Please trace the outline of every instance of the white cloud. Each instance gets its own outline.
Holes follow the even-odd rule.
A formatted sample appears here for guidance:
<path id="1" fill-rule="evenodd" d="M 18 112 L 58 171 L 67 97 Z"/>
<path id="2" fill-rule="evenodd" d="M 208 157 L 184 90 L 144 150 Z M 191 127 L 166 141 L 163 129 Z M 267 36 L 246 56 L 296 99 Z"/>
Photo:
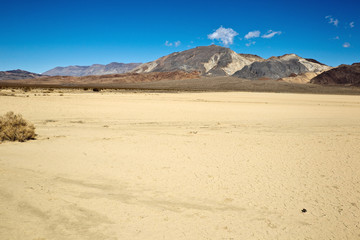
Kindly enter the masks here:
<path id="1" fill-rule="evenodd" d="M 338 26 L 339 22 L 339 20 L 334 18 L 331 16 L 326 16 L 325 18 L 329 20 L 329 24 L 333 24 L 334 26 Z"/>
<path id="2" fill-rule="evenodd" d="M 349 48 L 351 46 L 350 43 L 346 42 L 343 44 L 344 49 L 345 48 Z"/>
<path id="3" fill-rule="evenodd" d="M 171 47 L 173 44 L 168 41 L 166 41 L 165 44 L 165 46 Z"/>
<path id="4" fill-rule="evenodd" d="M 269 30 L 267 33 L 267 34 L 262 35 L 262 38 L 270 39 L 271 38 L 275 36 L 275 35 L 279 35 L 283 32 L 279 31 L 275 31 Z"/>
<path id="5" fill-rule="evenodd" d="M 227 46 L 234 43 L 233 42 L 234 37 L 238 35 L 238 33 L 231 28 L 223 28 L 221 25 L 221 27 L 211 34 L 208 35 L 208 38 L 212 40 L 216 39 L 216 40 L 220 41 L 226 46 Z"/>
<path id="6" fill-rule="evenodd" d="M 165 46 L 170 47 L 174 46 L 177 47 L 181 45 L 181 42 L 179 41 L 174 42 L 174 43 L 167 41 L 165 42 Z"/>
<path id="7" fill-rule="evenodd" d="M 252 31 L 248 33 L 247 33 L 244 38 L 246 39 L 257 38 L 260 36 L 260 31 Z"/>
<path id="8" fill-rule="evenodd" d="M 244 44 L 248 47 L 252 46 L 250 45 L 255 45 L 256 42 L 254 41 L 249 41 L 251 42 Z"/>
<path id="9" fill-rule="evenodd" d="M 354 22 L 352 22 L 348 25 L 350 25 L 350 28 L 354 28 L 355 24 L 354 26 Z"/>

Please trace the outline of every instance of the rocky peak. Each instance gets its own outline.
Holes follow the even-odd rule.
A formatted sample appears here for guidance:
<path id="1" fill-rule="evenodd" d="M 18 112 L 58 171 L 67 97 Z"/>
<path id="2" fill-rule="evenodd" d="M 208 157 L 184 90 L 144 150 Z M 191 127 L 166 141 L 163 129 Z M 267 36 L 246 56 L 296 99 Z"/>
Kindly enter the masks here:
<path id="1" fill-rule="evenodd" d="M 245 66 L 255 61 L 254 59 L 261 59 L 260 57 L 253 55 L 241 55 L 228 48 L 215 45 L 208 46 L 201 46 L 184 51 L 171 54 L 160 58 L 152 62 L 143 64 L 133 70 L 133 72 L 141 73 L 146 72 L 164 72 L 180 70 L 189 71 L 200 71 L 202 75 L 213 76 L 222 76 L 231 75 Z"/>

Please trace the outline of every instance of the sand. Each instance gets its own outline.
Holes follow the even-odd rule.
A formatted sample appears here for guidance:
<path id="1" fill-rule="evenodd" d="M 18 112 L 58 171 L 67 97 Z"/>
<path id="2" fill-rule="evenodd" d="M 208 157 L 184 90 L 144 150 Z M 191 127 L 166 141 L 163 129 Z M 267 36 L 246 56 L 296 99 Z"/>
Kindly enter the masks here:
<path id="1" fill-rule="evenodd" d="M 22 93 L 14 92 L 15 96 L 0 96 L 0 114 L 11 111 L 21 114 L 36 125 L 39 139 L 23 143 L 0 143 L 0 239 L 42 240 L 59 239 L 269 239 L 360 239 L 360 96 L 228 92 L 224 93 L 198 93 L 64 92 L 61 97 L 57 90 L 44 95 L 32 92 Z"/>

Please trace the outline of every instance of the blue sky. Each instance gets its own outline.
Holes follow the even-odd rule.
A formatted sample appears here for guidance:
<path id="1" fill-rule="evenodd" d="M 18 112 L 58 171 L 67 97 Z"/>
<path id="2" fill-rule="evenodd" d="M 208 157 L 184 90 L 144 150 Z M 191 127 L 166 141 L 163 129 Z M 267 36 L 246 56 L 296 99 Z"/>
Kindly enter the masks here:
<path id="1" fill-rule="evenodd" d="M 262 0 L 252 1 L 140 1 L 111 1 L 107 0 L 97 1 L 92 0 L 82 1 L 35 0 L 29 1 L 1 0 L 0 29 L 0 70 L 22 69 L 40 73 L 57 66 L 103 64 L 114 62 L 148 62 L 176 51 L 183 51 L 193 47 L 213 44 L 226 45 L 238 53 L 252 53 L 266 58 L 287 53 L 294 53 L 307 58 L 314 58 L 333 67 L 343 63 L 348 64 L 360 61 L 360 1 L 307 1 L 266 1 Z"/>

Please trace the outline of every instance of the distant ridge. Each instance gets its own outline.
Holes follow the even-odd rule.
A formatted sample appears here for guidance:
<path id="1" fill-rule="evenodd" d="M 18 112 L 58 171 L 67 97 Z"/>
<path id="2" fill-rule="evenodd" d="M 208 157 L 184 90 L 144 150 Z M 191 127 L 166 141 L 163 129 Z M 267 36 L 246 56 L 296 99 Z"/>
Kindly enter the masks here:
<path id="1" fill-rule="evenodd" d="M 43 76 L 40 74 L 34 73 L 18 69 L 16 70 L 4 71 L 0 71 L 0 80 L 11 80 L 26 79 L 30 79 L 39 77 Z"/>
<path id="2" fill-rule="evenodd" d="M 215 45 L 209 46 L 202 46 L 179 52 L 175 52 L 160 58 L 154 61 L 142 64 L 140 63 L 118 63 L 114 62 L 106 65 L 98 64 L 94 64 L 90 66 L 79 66 L 57 67 L 42 74 L 49 76 L 63 76 L 78 77 L 98 75 L 104 75 L 130 73 L 158 73 L 183 71 L 188 73 L 193 72 L 197 72 L 202 76 L 210 77 L 233 76 L 239 78 L 254 80 L 258 79 L 262 80 L 273 79 L 277 80 L 281 79 L 289 82 L 308 83 L 311 78 L 331 69 L 332 68 L 311 58 L 303 58 L 295 54 L 287 54 L 280 56 L 275 56 L 265 59 L 257 55 L 237 53 L 228 48 Z M 19 70 L 4 72 L 0 75 L 0 79 L 22 79 L 40 77 L 41 75 Z"/>
<path id="3" fill-rule="evenodd" d="M 22 84 L 26 86 L 32 85 L 39 86 L 84 86 L 95 85 L 112 86 L 116 86 L 117 84 L 154 82 L 164 80 L 174 81 L 179 80 L 193 79 L 197 79 L 201 78 L 200 73 L 195 71 L 195 72 L 174 71 L 172 72 L 159 72 L 138 74 L 138 73 L 111 74 L 103 75 L 95 75 L 76 77 L 78 76 L 45 76 L 33 79 L 13 80 L 4 80 L 0 83 L 7 83 L 14 84 L 18 86 Z"/>
<path id="4" fill-rule="evenodd" d="M 140 63 L 121 63 L 113 62 L 111 63 L 106 65 L 98 64 L 94 64 L 90 66 L 76 66 L 58 67 L 54 68 L 43 73 L 44 75 L 55 76 L 83 76 L 96 75 L 115 74 L 119 74 L 128 72 L 138 66 L 142 64 Z"/>

